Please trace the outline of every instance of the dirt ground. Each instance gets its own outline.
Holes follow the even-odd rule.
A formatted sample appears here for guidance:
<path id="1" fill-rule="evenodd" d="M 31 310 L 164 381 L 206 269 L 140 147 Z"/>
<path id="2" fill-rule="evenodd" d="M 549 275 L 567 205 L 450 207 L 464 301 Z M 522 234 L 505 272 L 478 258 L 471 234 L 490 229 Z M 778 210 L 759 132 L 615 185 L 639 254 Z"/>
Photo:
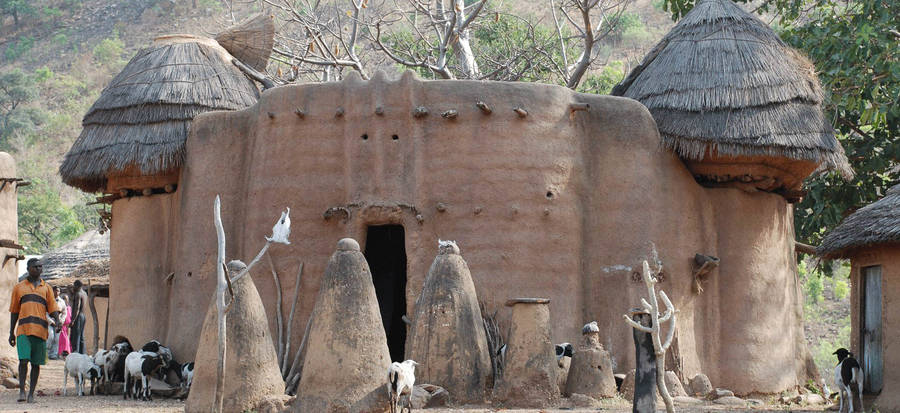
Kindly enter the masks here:
<path id="1" fill-rule="evenodd" d="M 68 380 L 69 396 L 62 396 L 63 368 L 64 362 L 60 360 L 50 360 L 49 364 L 41 369 L 36 404 L 16 403 L 18 391 L 0 386 L 0 412 L 54 412 L 101 412 L 168 413 L 183 412 L 185 406 L 182 401 L 157 398 L 150 402 L 123 400 L 121 396 L 89 396 L 79 397 L 74 395 L 74 380 Z M 631 412 L 631 406 L 627 401 L 620 399 L 604 401 L 599 407 L 587 409 L 567 408 L 540 410 L 509 410 L 472 406 L 456 409 L 427 409 L 431 413 L 484 413 L 501 411 L 505 413 L 572 412 L 592 412 L 601 411 L 617 413 Z M 768 406 L 764 408 L 738 409 L 709 403 L 695 407 L 676 406 L 677 411 L 683 413 L 693 413 L 727 411 L 732 412 L 782 412 L 789 409 L 784 406 Z M 823 409 L 792 409 L 791 412 L 819 412 Z M 61 395 L 55 395 L 58 390 Z"/>

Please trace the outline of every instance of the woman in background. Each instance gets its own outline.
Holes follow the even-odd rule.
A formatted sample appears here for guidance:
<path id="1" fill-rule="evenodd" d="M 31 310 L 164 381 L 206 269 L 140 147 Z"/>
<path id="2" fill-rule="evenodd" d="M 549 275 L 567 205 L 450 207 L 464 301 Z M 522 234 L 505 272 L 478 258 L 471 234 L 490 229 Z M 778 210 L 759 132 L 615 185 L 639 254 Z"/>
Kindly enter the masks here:
<path id="1" fill-rule="evenodd" d="M 64 358 L 66 356 L 71 352 L 71 347 L 69 337 L 69 326 L 71 323 L 71 308 L 69 304 L 69 297 L 66 295 L 62 295 L 65 302 L 65 316 L 60 317 L 63 321 L 63 325 L 60 330 L 59 344 L 58 345 L 59 356 Z M 62 315 L 62 307 L 60 310 Z"/>

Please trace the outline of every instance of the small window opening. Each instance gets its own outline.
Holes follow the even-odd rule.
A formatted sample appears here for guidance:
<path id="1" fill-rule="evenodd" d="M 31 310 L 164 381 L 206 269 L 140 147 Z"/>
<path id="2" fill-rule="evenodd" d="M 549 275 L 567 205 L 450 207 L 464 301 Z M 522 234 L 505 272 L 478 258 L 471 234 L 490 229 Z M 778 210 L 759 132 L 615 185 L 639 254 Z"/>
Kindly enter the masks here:
<path id="1" fill-rule="evenodd" d="M 399 138 L 400 137 L 396 134 L 395 134 L 393 135 L 392 136 L 392 140 L 398 140 Z"/>
<path id="2" fill-rule="evenodd" d="M 368 135 L 366 134 L 364 134 L 360 137 L 364 140 L 367 140 L 368 139 Z"/>

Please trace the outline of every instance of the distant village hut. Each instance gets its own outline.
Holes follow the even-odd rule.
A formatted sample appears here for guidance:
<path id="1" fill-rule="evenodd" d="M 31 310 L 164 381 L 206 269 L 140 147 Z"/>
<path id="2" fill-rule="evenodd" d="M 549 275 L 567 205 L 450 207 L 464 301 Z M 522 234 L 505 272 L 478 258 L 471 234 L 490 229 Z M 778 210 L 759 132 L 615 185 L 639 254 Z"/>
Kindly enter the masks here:
<path id="1" fill-rule="evenodd" d="M 881 393 L 875 403 L 882 410 L 900 409 L 900 373 L 884 366 L 900 366 L 900 300 L 900 208 L 900 184 L 889 189 L 883 198 L 851 214 L 837 227 L 827 234 L 816 253 L 827 259 L 851 259 L 851 331 L 850 342 L 851 350 L 862 365 L 865 376 L 864 384 L 866 393 Z"/>
<path id="2" fill-rule="evenodd" d="M 793 200 L 797 199 L 802 180 L 818 168 L 836 169 L 846 176 L 853 175 L 842 148 L 834 137 L 833 129 L 821 111 L 822 92 L 811 63 L 781 40 L 768 25 L 728 0 L 702 0 L 695 5 L 611 94 L 637 99 L 650 110 L 659 128 L 662 144 L 680 156 L 698 181 L 706 186 L 737 186 L 745 189 L 778 192 Z"/>

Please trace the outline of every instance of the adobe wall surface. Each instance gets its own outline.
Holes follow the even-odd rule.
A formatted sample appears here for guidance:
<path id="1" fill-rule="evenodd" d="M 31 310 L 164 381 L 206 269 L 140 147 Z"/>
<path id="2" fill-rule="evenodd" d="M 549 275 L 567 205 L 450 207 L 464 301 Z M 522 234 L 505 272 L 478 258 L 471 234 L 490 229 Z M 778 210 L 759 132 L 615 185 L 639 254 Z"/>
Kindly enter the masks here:
<path id="1" fill-rule="evenodd" d="M 343 82 L 279 87 L 265 92 L 257 105 L 242 111 L 206 113 L 195 118 L 177 193 L 115 201 L 111 272 L 122 281 L 114 292 L 111 333 L 126 330 L 135 336 L 159 335 L 179 353 L 193 353 L 208 298 L 215 285 L 215 237 L 211 209 L 216 194 L 221 194 L 228 258 L 248 260 L 259 250 L 283 207 L 291 207 L 292 245 L 275 245 L 270 249 L 286 295 L 293 290 L 298 264 L 305 262 L 298 312 L 294 321 L 294 349 L 298 345 L 319 288 L 324 267 L 338 238 L 353 237 L 364 246 L 367 225 L 401 224 L 406 232 L 408 315 L 421 289 L 439 239 L 455 239 L 464 251 L 480 300 L 508 320 L 505 299 L 520 296 L 549 297 L 553 340 L 574 342 L 584 322 L 599 321 L 602 342 L 623 372 L 633 365 L 633 343 L 621 316 L 647 293 L 635 272 L 643 259 L 653 260 L 651 241 L 664 265 L 663 287 L 679 309 L 678 357 L 685 376 L 706 372 L 717 386 L 729 386 L 738 393 L 775 392 L 805 381 L 805 372 L 793 365 L 774 380 L 748 368 L 756 362 L 783 365 L 796 358 L 803 338 L 792 332 L 802 328 L 791 255 L 793 244 L 790 209 L 780 196 L 764 193 L 748 195 L 736 189 L 702 189 L 675 155 L 659 149 L 656 125 L 643 105 L 629 99 L 573 93 L 565 88 L 536 84 L 460 81 L 422 81 L 406 76 L 397 81 L 348 79 Z M 709 275 L 704 294 L 692 293 L 692 259 L 698 253 L 722 257 L 722 267 Z M 267 271 L 255 271 L 254 280 L 273 321 L 275 289 Z M 490 105 L 494 112 L 487 116 L 473 104 L 480 100 Z M 570 103 L 590 103 L 589 111 L 570 111 Z M 161 277 L 175 271 L 175 286 L 165 286 Z M 148 314 L 142 302 L 170 310 Z M 429 114 L 417 118 L 411 113 L 415 107 L 426 106 Z M 522 118 L 511 109 L 522 105 L 529 113 Z M 457 110 L 455 120 L 440 116 L 446 110 Z M 134 307 L 129 314 L 115 312 L 127 303 Z M 291 310 L 287 298 L 282 311 Z"/>
<path id="2" fill-rule="evenodd" d="M 17 190 L 15 184 L 6 184 L 0 192 L 0 239 L 6 239 L 18 242 L 17 219 Z M 15 259 L 0 261 L 0 310 L 8 314 L 0 317 L 0 331 L 9 331 L 9 319 L 8 312 L 13 287 L 17 281 L 17 263 Z M 5 152 L 0 152 L 0 178 L 18 178 L 15 162 L 11 155 Z M 0 346 L 0 357 L 7 357 L 16 358 L 16 349 L 3 342 Z M 18 255 L 23 252 L 15 249 L 0 248 L 0 259 L 4 259 L 7 254 Z"/>
<path id="3" fill-rule="evenodd" d="M 900 246 L 885 245 L 862 249 L 851 258 L 851 336 L 851 352 L 863 363 L 860 344 L 861 336 L 861 269 L 869 266 L 880 265 L 882 269 L 882 327 L 883 387 L 881 393 L 875 402 L 876 406 L 883 411 L 891 411 L 900 410 L 900 374 L 894 366 L 900 365 L 900 307 Z"/>

